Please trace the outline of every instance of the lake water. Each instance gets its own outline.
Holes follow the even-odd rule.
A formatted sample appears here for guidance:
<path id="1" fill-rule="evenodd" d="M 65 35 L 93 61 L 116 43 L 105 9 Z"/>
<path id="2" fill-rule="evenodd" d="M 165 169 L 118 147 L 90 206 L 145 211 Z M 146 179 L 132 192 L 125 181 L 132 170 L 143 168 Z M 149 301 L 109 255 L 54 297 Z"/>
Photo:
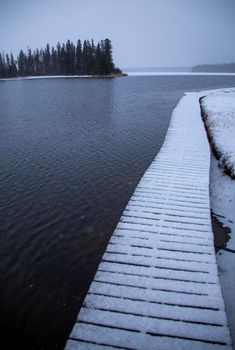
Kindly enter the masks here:
<path id="1" fill-rule="evenodd" d="M 1 344 L 5 338 L 10 346 L 14 343 L 25 349 L 62 349 L 74 323 L 82 302 L 110 236 L 116 225 L 119 218 L 141 177 L 156 155 L 163 143 L 173 109 L 185 91 L 191 91 L 235 86 L 235 77 L 223 76 L 143 76 L 118 79 L 63 79 L 0 81 L 0 216 L 0 316 Z"/>

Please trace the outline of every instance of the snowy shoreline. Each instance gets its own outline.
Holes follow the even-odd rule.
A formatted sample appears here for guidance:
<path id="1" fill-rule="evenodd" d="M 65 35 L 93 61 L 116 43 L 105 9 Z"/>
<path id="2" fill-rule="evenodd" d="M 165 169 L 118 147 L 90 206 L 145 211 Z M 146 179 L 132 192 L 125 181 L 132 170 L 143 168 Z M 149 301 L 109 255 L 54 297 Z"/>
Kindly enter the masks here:
<path id="1" fill-rule="evenodd" d="M 224 90 L 216 93 L 210 94 L 200 100 L 202 115 L 212 147 L 216 157 L 219 161 L 220 166 L 223 168 L 224 172 L 230 176 L 230 177 L 235 178 L 235 137 L 234 139 L 235 131 L 235 91 L 229 90 Z"/>
<path id="2" fill-rule="evenodd" d="M 235 181 L 228 176 L 224 174 L 222 169 L 218 165 L 218 161 L 212 153 L 211 158 L 210 183 L 210 196 L 211 208 L 214 214 L 223 226 L 230 229 L 230 235 L 226 247 L 235 251 L 235 210 L 234 212 L 235 204 Z M 235 306 L 234 302 L 235 280 L 235 276 L 234 272 L 235 268 L 235 254 L 222 250 L 216 254 L 219 276 L 225 303 L 232 341 L 233 343 L 233 347 L 235 350 Z"/>
<path id="3" fill-rule="evenodd" d="M 73 79 L 81 78 L 86 79 L 107 79 L 116 78 L 125 77 L 128 75 L 125 73 L 119 73 L 121 74 L 101 75 L 58 75 L 32 76 L 19 77 L 9 78 L 0 78 L 0 81 L 9 81 L 28 80 L 47 79 Z"/>
<path id="4" fill-rule="evenodd" d="M 210 194 L 211 210 L 220 223 L 222 227 L 228 228 L 230 232 L 230 236 L 228 241 L 226 247 L 234 251 L 235 247 L 235 180 L 233 179 L 235 174 L 235 144 L 234 140 L 235 126 L 235 89 L 228 89 L 218 90 L 211 92 L 205 92 L 204 96 L 200 99 L 202 115 L 208 135 L 209 140 L 213 151 L 211 155 L 210 184 Z M 235 276 L 234 272 L 235 268 L 235 257 L 233 253 L 227 251 L 221 250 L 217 255 L 218 270 L 226 308 L 228 320 L 230 328 L 232 341 L 235 349 L 235 306 L 234 302 Z"/>

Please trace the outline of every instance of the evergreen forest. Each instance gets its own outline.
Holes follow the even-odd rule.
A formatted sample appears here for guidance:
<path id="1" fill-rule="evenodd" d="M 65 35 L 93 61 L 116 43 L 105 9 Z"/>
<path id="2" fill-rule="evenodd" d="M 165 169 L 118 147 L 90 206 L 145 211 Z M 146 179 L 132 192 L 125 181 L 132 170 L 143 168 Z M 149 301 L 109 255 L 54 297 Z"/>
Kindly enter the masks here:
<path id="1" fill-rule="evenodd" d="M 195 66 L 192 68 L 192 72 L 210 72 L 227 73 L 234 73 L 235 71 L 235 63 L 230 63 L 226 64 L 202 64 Z"/>
<path id="2" fill-rule="evenodd" d="M 58 43 L 56 47 L 50 47 L 48 43 L 44 49 L 37 49 L 33 51 L 28 47 L 27 52 L 21 50 L 15 59 L 12 53 L 10 54 L 0 54 L 0 78 L 9 78 L 29 76 L 56 75 L 94 75 L 103 76 L 121 74 L 120 69 L 116 68 L 113 62 L 112 44 L 109 39 L 101 40 L 96 46 L 93 40 L 85 40 L 82 44 L 81 40 L 77 40 L 76 46 L 72 41 L 68 40 L 65 44 Z"/>

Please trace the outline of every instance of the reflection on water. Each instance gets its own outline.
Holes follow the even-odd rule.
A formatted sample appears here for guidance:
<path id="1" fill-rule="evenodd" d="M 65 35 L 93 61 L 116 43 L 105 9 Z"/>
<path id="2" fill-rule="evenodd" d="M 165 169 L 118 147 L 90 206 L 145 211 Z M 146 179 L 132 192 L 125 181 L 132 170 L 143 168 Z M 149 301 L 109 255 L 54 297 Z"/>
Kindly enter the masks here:
<path id="1" fill-rule="evenodd" d="M 235 77 L 157 77 L 133 77 L 122 79 L 61 79 L 0 82 L 0 147 L 1 151 L 0 174 L 0 209 L 1 213 L 0 258 L 0 322 L 2 341 L 5 336 L 9 344 L 12 341 L 26 349 L 62 349 L 96 269 L 99 260 L 124 208 L 142 175 L 160 148 L 165 136 L 172 110 L 185 91 L 235 85 Z"/>

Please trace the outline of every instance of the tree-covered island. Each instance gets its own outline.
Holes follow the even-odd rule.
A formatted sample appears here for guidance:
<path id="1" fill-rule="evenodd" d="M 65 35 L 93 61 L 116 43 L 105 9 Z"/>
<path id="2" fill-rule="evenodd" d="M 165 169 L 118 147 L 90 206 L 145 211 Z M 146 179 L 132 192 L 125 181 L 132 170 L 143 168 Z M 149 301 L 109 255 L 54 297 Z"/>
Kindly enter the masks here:
<path id="1" fill-rule="evenodd" d="M 78 40 L 75 46 L 72 41 L 67 40 L 66 44 L 62 44 L 58 43 L 56 47 L 50 47 L 48 43 L 44 49 L 37 49 L 33 51 L 28 47 L 27 52 L 22 51 L 21 49 L 15 61 L 13 54 L 0 54 L 0 78 L 8 78 L 32 76 L 70 75 L 112 77 L 125 75 L 120 69 L 115 67 L 113 60 L 112 45 L 110 39 L 100 40 L 96 46 L 94 41 L 85 40 L 82 45 L 81 40 Z"/>

